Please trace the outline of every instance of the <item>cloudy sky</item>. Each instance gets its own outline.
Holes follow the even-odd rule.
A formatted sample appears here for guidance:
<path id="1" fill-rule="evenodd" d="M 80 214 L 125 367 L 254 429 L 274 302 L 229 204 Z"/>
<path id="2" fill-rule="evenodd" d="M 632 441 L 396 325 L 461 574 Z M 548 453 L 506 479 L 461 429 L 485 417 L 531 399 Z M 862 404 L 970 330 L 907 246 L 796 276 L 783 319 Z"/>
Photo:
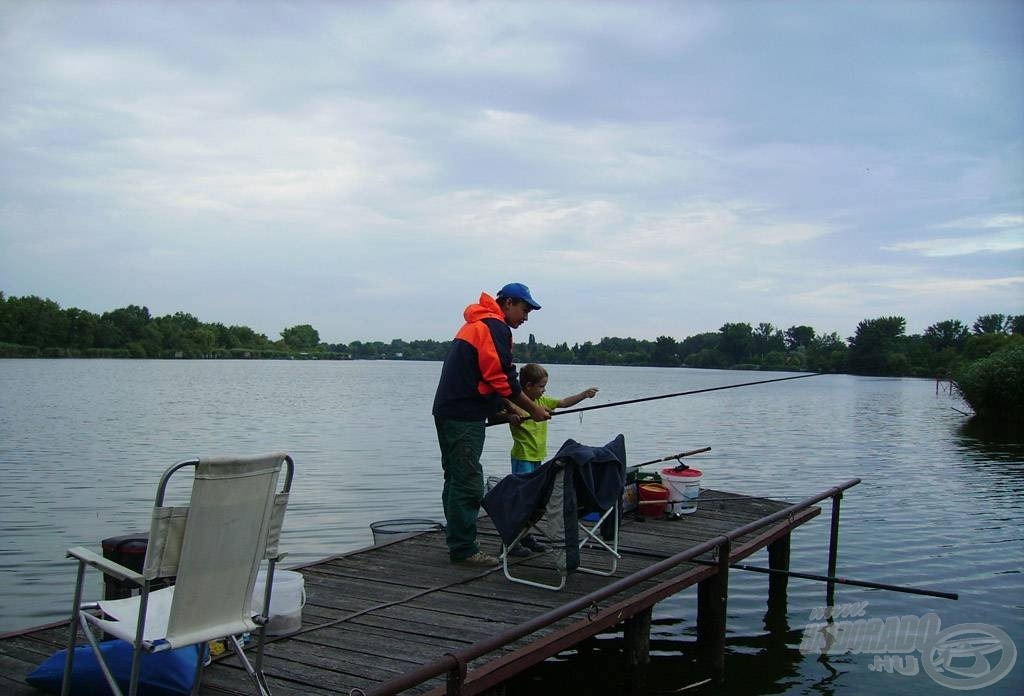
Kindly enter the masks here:
<path id="1" fill-rule="evenodd" d="M 1024 4 L 1016 0 L 666 2 L 71 2 L 0 0 L 0 288 L 7 296 L 38 295 L 98 313 L 130 304 L 146 305 L 154 316 L 185 310 L 204 321 L 247 325 L 276 339 L 287 326 L 310 322 L 326 342 L 452 337 L 466 304 L 512 280 L 526 282 L 544 306 L 517 335 L 552 344 L 616 336 L 681 338 L 734 322 L 800 325 L 850 337 L 861 319 L 901 314 L 912 334 L 947 318 L 970 323 L 981 314 L 1024 312 Z"/>

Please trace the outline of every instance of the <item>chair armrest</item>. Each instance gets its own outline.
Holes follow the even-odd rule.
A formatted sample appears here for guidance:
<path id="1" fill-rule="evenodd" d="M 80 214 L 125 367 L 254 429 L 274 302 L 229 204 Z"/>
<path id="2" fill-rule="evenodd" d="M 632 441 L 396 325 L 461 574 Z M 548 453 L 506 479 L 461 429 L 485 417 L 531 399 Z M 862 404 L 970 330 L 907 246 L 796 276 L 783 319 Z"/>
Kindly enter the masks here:
<path id="1" fill-rule="evenodd" d="M 145 579 L 143 575 L 102 556 L 85 547 L 71 547 L 67 551 L 67 557 L 73 557 L 86 564 L 99 570 L 107 575 L 132 582 L 140 586 L 144 585 Z"/>

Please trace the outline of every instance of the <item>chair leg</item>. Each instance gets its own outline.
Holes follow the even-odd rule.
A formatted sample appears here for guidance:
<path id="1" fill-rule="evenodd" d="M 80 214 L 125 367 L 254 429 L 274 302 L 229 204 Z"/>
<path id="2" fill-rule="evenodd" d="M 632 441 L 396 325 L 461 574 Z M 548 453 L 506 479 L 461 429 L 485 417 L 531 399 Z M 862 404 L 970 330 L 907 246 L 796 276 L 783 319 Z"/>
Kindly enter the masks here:
<path id="1" fill-rule="evenodd" d="M 82 595 L 85 565 L 80 559 L 78 565 L 77 577 L 72 610 L 69 623 L 69 632 L 67 653 L 65 663 L 64 676 L 62 681 L 61 696 L 69 696 L 71 687 L 71 676 L 73 672 L 73 665 L 77 634 L 80 607 Z"/>
<path id="2" fill-rule="evenodd" d="M 258 674 L 245 655 L 243 648 L 237 637 L 232 635 L 227 637 L 228 642 L 239 659 L 242 666 L 252 680 L 261 696 L 270 696 L 270 692 L 265 682 L 265 677 L 260 670 Z"/>
<path id="3" fill-rule="evenodd" d="M 150 585 L 149 580 L 145 580 L 142 584 L 139 607 L 139 613 L 137 621 L 129 686 L 129 696 L 137 696 L 140 677 L 142 645 L 147 615 Z"/>
<path id="4" fill-rule="evenodd" d="M 531 524 L 521 531 L 509 547 L 503 547 L 500 557 L 502 562 L 504 575 L 510 581 L 530 586 L 556 591 L 560 590 L 565 586 L 567 577 L 565 572 L 560 569 L 555 569 L 559 574 L 559 580 L 558 584 L 552 584 L 529 580 L 512 574 L 509 567 L 509 552 L 525 535 L 529 533 L 533 525 Z"/>
<path id="5" fill-rule="evenodd" d="M 614 505 L 604 512 L 593 527 L 588 527 L 579 521 L 579 527 L 585 534 L 579 545 L 581 550 L 591 541 L 608 551 L 612 557 L 610 569 L 604 571 L 586 567 L 580 565 L 576 571 L 597 575 L 606 576 L 613 575 L 617 568 L 617 562 L 620 557 L 618 550 L 618 540 L 619 524 L 618 505 Z M 595 533 L 599 531 L 606 520 L 613 514 L 614 531 L 612 544 L 610 545 Z"/>
<path id="6" fill-rule="evenodd" d="M 192 689 L 190 695 L 195 696 L 199 693 L 202 673 L 210 643 L 201 643 L 196 645 L 197 651 L 196 665 Z"/>

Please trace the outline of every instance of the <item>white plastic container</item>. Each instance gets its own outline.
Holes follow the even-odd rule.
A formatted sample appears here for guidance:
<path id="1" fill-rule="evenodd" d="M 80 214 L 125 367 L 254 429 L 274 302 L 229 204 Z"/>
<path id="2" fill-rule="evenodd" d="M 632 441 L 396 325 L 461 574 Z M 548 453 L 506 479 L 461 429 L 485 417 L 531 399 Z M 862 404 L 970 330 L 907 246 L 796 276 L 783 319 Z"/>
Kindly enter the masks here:
<path id="1" fill-rule="evenodd" d="M 702 476 L 701 470 L 689 468 L 678 471 L 670 467 L 662 469 L 660 473 L 663 483 L 669 490 L 668 510 L 669 514 L 691 514 L 696 512 Z"/>
<path id="2" fill-rule="evenodd" d="M 296 632 L 302 627 L 302 608 L 305 604 L 304 579 L 299 572 L 275 569 L 269 613 L 269 619 L 266 629 L 268 635 L 284 635 Z M 252 598 L 252 606 L 254 613 L 260 613 L 266 586 L 266 570 L 259 570 Z"/>

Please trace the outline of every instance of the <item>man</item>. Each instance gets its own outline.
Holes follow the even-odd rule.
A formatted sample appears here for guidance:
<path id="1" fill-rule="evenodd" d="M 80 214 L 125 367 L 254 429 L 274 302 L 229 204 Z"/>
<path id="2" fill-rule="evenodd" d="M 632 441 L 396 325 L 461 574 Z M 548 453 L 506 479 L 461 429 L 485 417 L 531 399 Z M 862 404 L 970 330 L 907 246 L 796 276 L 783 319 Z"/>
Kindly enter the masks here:
<path id="1" fill-rule="evenodd" d="M 541 309 L 526 285 L 511 282 L 499 291 L 496 298 L 482 292 L 478 303 L 470 305 L 464 311 L 465 324 L 457 334 L 445 358 L 432 409 L 441 452 L 444 481 L 442 500 L 446 522 L 446 539 L 452 563 L 481 567 L 498 565 L 498 559 L 480 551 L 477 541 L 477 518 L 484 491 L 483 473 L 480 458 L 483 448 L 487 419 L 503 408 L 503 399 L 508 399 L 529 413 L 534 420 L 543 421 L 550 418 L 550 413 L 523 394 L 512 360 L 512 330 L 527 322 L 530 311 Z"/>

